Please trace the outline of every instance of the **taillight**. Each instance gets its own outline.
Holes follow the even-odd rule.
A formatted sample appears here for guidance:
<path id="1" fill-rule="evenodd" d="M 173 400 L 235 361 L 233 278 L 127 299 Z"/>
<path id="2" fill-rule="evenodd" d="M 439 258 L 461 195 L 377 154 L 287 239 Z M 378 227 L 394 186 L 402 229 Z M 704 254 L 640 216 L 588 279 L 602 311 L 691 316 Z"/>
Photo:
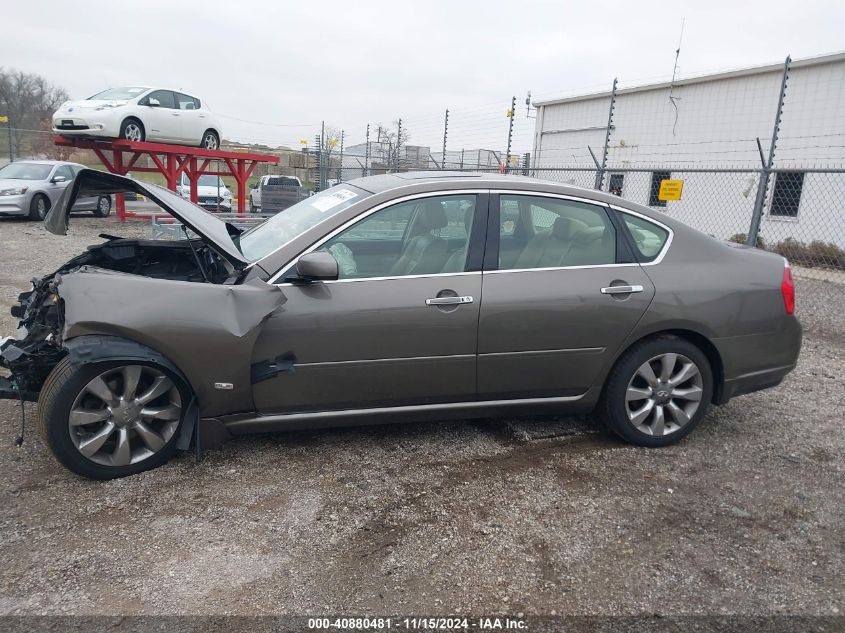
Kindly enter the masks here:
<path id="1" fill-rule="evenodd" d="M 782 279 L 781 290 L 786 313 L 790 315 L 794 314 L 795 304 L 795 289 L 790 266 L 787 262 L 785 262 Z"/>

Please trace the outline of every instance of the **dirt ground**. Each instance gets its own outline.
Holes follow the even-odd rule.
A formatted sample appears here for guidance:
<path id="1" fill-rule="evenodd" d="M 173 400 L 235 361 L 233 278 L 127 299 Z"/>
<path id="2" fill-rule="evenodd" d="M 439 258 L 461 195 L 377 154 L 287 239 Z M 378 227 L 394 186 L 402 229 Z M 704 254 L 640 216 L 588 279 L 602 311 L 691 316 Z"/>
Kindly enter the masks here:
<path id="1" fill-rule="evenodd" d="M 834 616 L 845 613 L 845 418 L 845 285 L 798 278 L 798 310 L 806 331 L 799 368 L 777 389 L 738 398 L 712 411 L 690 438 L 666 449 L 648 450 L 625 445 L 587 419 L 552 418 L 403 425 L 258 436 L 231 441 L 198 463 L 187 453 L 155 471 L 117 481 L 94 483 L 63 470 L 29 428 L 23 448 L 13 446 L 20 421 L 18 403 L 0 400 L 0 614 L 481 614 L 790 614 Z M 148 223 L 120 224 L 79 217 L 67 238 L 52 236 L 34 223 L 0 218 L 0 332 L 10 334 L 15 326 L 8 311 L 31 277 L 49 272 L 105 233 L 149 236 Z"/>

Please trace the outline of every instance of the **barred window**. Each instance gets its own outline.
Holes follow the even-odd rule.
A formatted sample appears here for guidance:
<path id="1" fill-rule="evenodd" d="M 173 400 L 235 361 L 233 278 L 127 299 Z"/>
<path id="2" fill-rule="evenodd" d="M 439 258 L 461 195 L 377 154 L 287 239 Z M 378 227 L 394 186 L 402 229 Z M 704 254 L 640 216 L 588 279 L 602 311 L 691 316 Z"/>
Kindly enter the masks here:
<path id="1" fill-rule="evenodd" d="M 649 195 L 649 206 L 656 207 L 666 207 L 667 205 L 666 200 L 659 200 L 659 194 L 661 182 L 671 178 L 671 172 L 667 171 L 656 171 L 652 173 L 651 185 Z"/>
<path id="2" fill-rule="evenodd" d="M 775 183 L 772 196 L 772 200 L 770 212 L 770 216 L 787 217 L 797 217 L 801 198 L 805 173 L 803 172 L 778 172 L 775 177 Z"/>

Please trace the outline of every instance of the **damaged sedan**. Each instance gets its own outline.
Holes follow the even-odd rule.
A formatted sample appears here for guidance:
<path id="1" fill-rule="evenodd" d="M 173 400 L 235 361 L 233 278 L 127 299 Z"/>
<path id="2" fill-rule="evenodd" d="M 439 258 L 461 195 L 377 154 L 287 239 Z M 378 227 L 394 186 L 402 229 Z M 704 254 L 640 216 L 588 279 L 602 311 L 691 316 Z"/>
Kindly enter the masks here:
<path id="1" fill-rule="evenodd" d="M 37 401 L 36 424 L 40 435 L 61 463 L 80 475 L 102 479 L 121 477 L 162 465 L 178 450 L 200 449 L 244 433 L 359 424 L 523 414 L 595 412 L 618 436 L 637 445 L 659 447 L 682 439 L 702 420 L 709 405 L 780 383 L 797 362 L 801 341 L 789 264 L 778 255 L 717 241 L 661 213 L 605 193 L 521 177 L 442 172 L 393 174 L 357 179 L 316 194 L 244 233 L 166 189 L 93 170 L 81 171 L 45 220 L 48 231 L 64 234 L 76 198 L 136 191 L 172 214 L 184 227 L 184 239 L 159 241 L 109 237 L 33 284 L 12 310 L 20 329 L 0 344 L 0 362 L 9 375 L 0 378 L 0 397 Z"/>

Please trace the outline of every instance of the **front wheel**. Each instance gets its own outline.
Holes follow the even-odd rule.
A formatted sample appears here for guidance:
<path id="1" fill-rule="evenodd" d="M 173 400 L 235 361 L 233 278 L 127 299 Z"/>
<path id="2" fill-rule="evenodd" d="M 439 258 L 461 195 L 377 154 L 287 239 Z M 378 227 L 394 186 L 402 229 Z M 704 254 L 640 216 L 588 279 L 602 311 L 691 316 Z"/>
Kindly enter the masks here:
<path id="1" fill-rule="evenodd" d="M 218 150 L 220 145 L 220 140 L 218 134 L 213 130 L 207 130 L 203 136 L 202 141 L 200 146 L 205 149 L 210 150 Z"/>
<path id="2" fill-rule="evenodd" d="M 143 125 L 139 120 L 132 118 L 128 118 L 121 123 L 119 134 L 121 139 L 137 142 L 143 142 L 145 139 L 145 130 Z"/>
<path id="3" fill-rule="evenodd" d="M 108 196 L 100 196 L 97 201 L 97 204 L 93 212 L 94 216 L 101 218 L 109 217 L 111 209 L 111 198 Z"/>
<path id="4" fill-rule="evenodd" d="M 104 361 L 77 367 L 66 356 L 56 366 L 48 377 L 40 395 L 36 419 L 39 432 L 57 459 L 75 473 L 95 479 L 112 479 L 138 473 L 162 465 L 173 455 L 190 393 L 180 379 L 167 369 L 151 362 Z"/>
<path id="5" fill-rule="evenodd" d="M 42 221 L 45 219 L 50 207 L 50 200 L 44 195 L 39 193 L 34 196 L 33 197 L 30 204 L 29 215 L 29 219 L 36 221 Z"/>
<path id="6" fill-rule="evenodd" d="M 663 336 L 637 343 L 621 357 L 609 376 L 599 408 L 599 416 L 612 431 L 633 444 L 650 447 L 664 446 L 675 442 L 689 434 L 704 416 L 713 393 L 713 381 L 711 367 L 705 354 L 691 342 L 674 336 Z"/>

